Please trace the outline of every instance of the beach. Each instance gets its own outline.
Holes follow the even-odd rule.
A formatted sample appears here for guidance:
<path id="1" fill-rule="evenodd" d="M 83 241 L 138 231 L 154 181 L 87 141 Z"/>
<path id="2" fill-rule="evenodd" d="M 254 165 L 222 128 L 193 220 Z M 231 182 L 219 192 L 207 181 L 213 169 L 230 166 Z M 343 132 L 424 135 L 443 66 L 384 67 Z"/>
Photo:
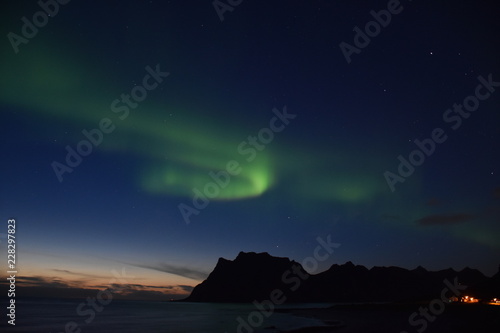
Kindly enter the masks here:
<path id="1" fill-rule="evenodd" d="M 324 325 L 281 332 L 286 333 L 330 332 L 349 333 L 405 332 L 409 333 L 416 332 L 436 333 L 451 332 L 472 332 L 476 333 L 491 332 L 500 326 L 500 306 L 494 306 L 482 304 L 448 304 L 440 314 L 434 316 L 431 310 L 427 312 L 428 317 L 420 315 L 420 309 L 424 310 L 429 307 L 428 303 L 412 303 L 408 304 L 366 304 L 338 305 L 327 308 L 283 310 L 295 316 L 310 317 L 323 321 Z M 408 319 L 413 315 L 413 326 Z"/>

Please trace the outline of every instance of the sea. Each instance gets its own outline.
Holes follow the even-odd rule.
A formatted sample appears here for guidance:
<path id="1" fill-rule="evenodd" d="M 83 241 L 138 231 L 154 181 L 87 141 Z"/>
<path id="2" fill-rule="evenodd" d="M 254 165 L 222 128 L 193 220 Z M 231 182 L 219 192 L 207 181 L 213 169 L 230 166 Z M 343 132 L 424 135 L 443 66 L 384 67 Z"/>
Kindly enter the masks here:
<path id="1" fill-rule="evenodd" d="M 231 332 L 242 333 L 265 332 L 269 333 L 280 332 L 299 328 L 325 325 L 321 321 L 311 318 L 297 317 L 287 313 L 271 311 L 267 308 L 260 310 L 253 304 L 203 303 L 175 302 L 158 302 L 113 300 L 108 304 L 94 306 L 81 299 L 32 299 L 28 300 L 16 300 L 15 326 L 8 324 L 9 319 L 4 313 L 0 326 L 0 332 L 59 333 L 95 333 L 99 332 L 114 333 L 131 333 L 135 332 L 152 333 L 227 333 Z M 276 309 L 297 308 L 310 308 L 327 307 L 331 304 L 285 304 Z"/>

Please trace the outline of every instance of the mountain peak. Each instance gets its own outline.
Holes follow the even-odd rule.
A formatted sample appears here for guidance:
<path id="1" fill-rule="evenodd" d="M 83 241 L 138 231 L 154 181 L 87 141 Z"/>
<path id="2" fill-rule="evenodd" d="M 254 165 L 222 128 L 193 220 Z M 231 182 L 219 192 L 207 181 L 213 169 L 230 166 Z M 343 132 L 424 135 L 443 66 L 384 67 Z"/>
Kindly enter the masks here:
<path id="1" fill-rule="evenodd" d="M 235 260 L 242 259 L 250 258 L 263 257 L 271 257 L 271 255 L 267 252 L 262 252 L 258 253 L 254 252 L 245 252 L 241 251 L 238 255 Z"/>
<path id="2" fill-rule="evenodd" d="M 419 265 L 420 266 L 416 267 L 413 271 L 412 269 L 413 272 L 422 273 L 427 273 L 428 271 L 423 267 Z"/>
<path id="3" fill-rule="evenodd" d="M 254 300 L 263 300 L 268 298 L 271 291 L 277 288 L 286 289 L 285 284 L 284 273 L 289 272 L 299 272 L 305 276 L 307 274 L 303 269 L 301 265 L 287 258 L 275 257 L 266 252 L 259 253 L 251 252 L 240 252 L 234 260 L 228 260 L 220 257 L 216 266 L 207 279 L 193 289 L 192 293 L 185 301 L 228 302 L 251 302 Z"/>
<path id="4" fill-rule="evenodd" d="M 185 301 L 204 302 L 248 302 L 268 300 L 272 292 L 280 290 L 288 302 L 311 302 L 420 301 L 433 299 L 442 289 L 444 279 L 451 281 L 458 279 L 459 283 L 470 286 L 471 291 L 478 290 L 485 294 L 490 294 L 500 277 L 499 273 L 493 278 L 487 278 L 477 270 L 466 268 L 459 272 L 449 269 L 437 271 L 428 271 L 420 266 L 412 270 L 394 266 L 386 267 L 373 266 L 370 270 L 361 265 L 356 265 L 350 261 L 342 265 L 334 264 L 326 271 L 316 274 L 308 274 L 300 264 L 287 258 L 273 256 L 266 252 L 240 252 L 234 260 L 220 258 L 215 268 L 205 280 L 194 288 L 191 294 Z M 483 284 L 480 289 L 473 289 L 479 283 Z"/>

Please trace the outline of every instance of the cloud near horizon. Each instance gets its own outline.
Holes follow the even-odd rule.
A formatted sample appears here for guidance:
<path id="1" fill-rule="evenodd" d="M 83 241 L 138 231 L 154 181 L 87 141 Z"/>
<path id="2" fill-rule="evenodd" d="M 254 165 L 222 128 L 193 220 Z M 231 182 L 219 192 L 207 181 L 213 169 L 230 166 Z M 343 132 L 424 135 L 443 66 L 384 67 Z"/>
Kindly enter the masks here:
<path id="1" fill-rule="evenodd" d="M 159 263 L 155 265 L 151 264 L 151 265 L 142 264 L 126 263 L 129 265 L 141 268 L 144 268 L 162 272 L 176 275 L 196 280 L 205 280 L 209 273 L 201 271 L 188 267 L 175 265 L 164 263 Z"/>
<path id="2" fill-rule="evenodd" d="M 30 277 L 16 277 L 16 282 L 24 284 L 20 296 L 37 297 L 83 298 L 90 297 L 96 294 L 99 290 L 110 289 L 113 293 L 113 297 L 119 299 L 131 299 L 154 300 L 162 301 L 170 299 L 176 299 L 184 297 L 191 292 L 194 287 L 186 285 L 179 285 L 159 286 L 135 284 L 94 285 L 85 287 L 76 287 L 74 283 L 68 283 L 57 278 L 53 279 L 39 276 L 34 276 Z M 0 276 L 1 279 L 0 286 L 7 286 L 6 277 Z"/>
<path id="3" fill-rule="evenodd" d="M 70 288 L 71 286 L 67 283 L 58 278 L 48 279 L 44 277 L 36 276 L 16 276 L 16 282 L 22 283 L 23 286 L 28 287 L 47 287 L 54 288 L 52 287 L 59 288 Z"/>
<path id="4" fill-rule="evenodd" d="M 95 279 L 104 278 L 104 276 L 93 274 L 84 273 L 67 270 L 59 269 L 52 269 L 52 271 L 60 273 L 64 273 L 66 274 L 78 276 L 80 277 L 95 278 Z"/>

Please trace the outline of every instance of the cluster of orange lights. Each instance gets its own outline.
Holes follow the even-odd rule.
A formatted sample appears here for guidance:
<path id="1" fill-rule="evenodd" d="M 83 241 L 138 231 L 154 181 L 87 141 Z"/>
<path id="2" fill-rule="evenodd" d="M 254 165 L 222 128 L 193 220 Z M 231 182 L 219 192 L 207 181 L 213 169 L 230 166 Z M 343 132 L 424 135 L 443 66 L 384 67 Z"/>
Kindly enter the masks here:
<path id="1" fill-rule="evenodd" d="M 467 303 L 478 303 L 481 301 L 477 298 L 476 298 L 468 296 L 465 296 L 460 299 L 460 302 Z M 500 299 L 498 298 L 492 298 L 488 303 L 488 304 L 495 305 L 500 305 Z"/>
<path id="2" fill-rule="evenodd" d="M 468 303 L 475 303 L 479 302 L 479 299 L 472 297 L 468 296 L 464 296 L 463 298 L 462 296 L 461 302 Z"/>

